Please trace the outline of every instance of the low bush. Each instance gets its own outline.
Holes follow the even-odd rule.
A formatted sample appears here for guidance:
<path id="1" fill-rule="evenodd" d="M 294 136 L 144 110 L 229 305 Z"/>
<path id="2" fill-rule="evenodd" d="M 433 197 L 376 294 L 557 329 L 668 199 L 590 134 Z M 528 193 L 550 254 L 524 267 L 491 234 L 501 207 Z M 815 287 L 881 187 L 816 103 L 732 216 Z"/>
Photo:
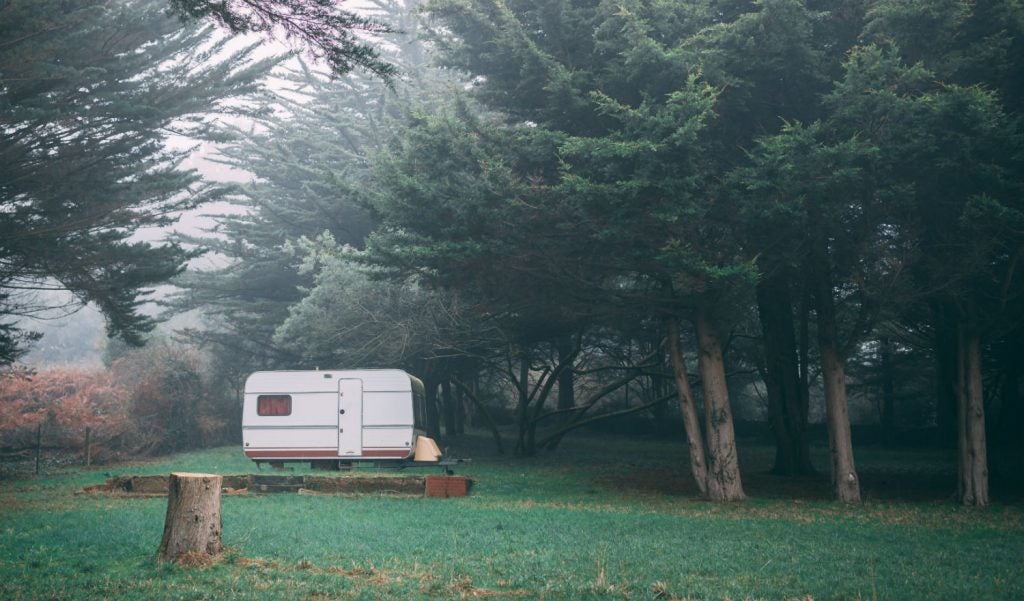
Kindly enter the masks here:
<path id="1" fill-rule="evenodd" d="M 218 387 L 211 383 L 202 354 L 193 348 L 166 342 L 154 342 L 146 347 L 125 353 L 105 369 L 52 368 L 34 371 L 18 366 L 8 368 L 0 374 L 0 446 L 10 451 L 34 448 L 41 428 L 43 448 L 79 452 L 84 448 L 87 429 L 91 434 L 94 459 L 102 460 L 113 456 L 160 454 L 231 442 L 233 420 L 238 421 L 238 403 L 233 399 L 222 399 Z"/>
<path id="2" fill-rule="evenodd" d="M 0 374 L 0 444 L 8 448 L 26 448 L 35 445 L 38 429 L 42 426 L 48 446 L 64 448 L 82 448 L 88 427 L 96 440 L 117 440 L 130 431 L 129 391 L 116 380 L 115 374 L 106 371 L 62 368 L 33 372 L 16 366 Z"/>

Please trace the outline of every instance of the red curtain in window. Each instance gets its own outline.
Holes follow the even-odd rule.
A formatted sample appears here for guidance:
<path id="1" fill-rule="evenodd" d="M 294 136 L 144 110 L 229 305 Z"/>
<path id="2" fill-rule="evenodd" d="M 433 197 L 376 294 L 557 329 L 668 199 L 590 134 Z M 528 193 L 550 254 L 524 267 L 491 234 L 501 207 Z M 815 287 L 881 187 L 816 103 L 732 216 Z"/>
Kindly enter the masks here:
<path id="1" fill-rule="evenodd" d="M 260 395 L 257 400 L 257 412 L 259 416 L 286 416 L 291 414 L 291 395 Z"/>

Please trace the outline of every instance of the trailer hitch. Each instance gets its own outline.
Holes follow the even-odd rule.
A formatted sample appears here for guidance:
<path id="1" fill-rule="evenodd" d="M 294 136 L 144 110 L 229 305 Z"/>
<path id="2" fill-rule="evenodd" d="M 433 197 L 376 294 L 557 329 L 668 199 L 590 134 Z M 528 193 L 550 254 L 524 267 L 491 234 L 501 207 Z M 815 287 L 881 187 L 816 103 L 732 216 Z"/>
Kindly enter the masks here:
<path id="1" fill-rule="evenodd" d="M 432 467 L 440 467 L 444 475 L 453 475 L 452 466 L 461 465 L 471 462 L 471 459 L 465 458 L 445 457 L 434 461 L 424 461 L 406 460 L 386 465 L 382 465 L 378 467 L 392 467 L 398 470 L 403 470 L 407 468 Z"/>

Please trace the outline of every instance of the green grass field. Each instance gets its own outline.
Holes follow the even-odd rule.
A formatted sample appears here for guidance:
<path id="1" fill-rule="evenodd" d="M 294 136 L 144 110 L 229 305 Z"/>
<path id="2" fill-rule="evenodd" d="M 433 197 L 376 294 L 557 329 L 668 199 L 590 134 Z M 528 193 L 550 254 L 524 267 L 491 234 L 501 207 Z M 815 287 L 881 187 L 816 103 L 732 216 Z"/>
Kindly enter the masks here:
<path id="1" fill-rule="evenodd" d="M 967 510 L 952 503 L 952 457 L 942 453 L 863 451 L 858 455 L 868 501 L 861 507 L 845 507 L 829 502 L 827 478 L 788 480 L 766 475 L 771 449 L 746 447 L 741 458 L 749 501 L 719 506 L 698 500 L 686 475 L 683 443 L 568 438 L 559 452 L 527 460 L 495 456 L 485 437 L 469 436 L 458 447 L 475 461 L 460 471 L 476 480 L 470 498 L 436 499 L 374 495 L 348 496 L 253 495 L 223 498 L 225 561 L 200 570 L 155 562 L 167 500 L 73 494 L 84 485 L 101 483 L 110 475 L 203 471 L 234 475 L 255 471 L 237 447 L 179 455 L 151 462 L 61 472 L 43 477 L 0 481 L 0 599 L 261 599 L 327 600 L 332 599 L 848 599 L 1024 599 L 1024 505 L 1008 500 L 983 510 Z"/>

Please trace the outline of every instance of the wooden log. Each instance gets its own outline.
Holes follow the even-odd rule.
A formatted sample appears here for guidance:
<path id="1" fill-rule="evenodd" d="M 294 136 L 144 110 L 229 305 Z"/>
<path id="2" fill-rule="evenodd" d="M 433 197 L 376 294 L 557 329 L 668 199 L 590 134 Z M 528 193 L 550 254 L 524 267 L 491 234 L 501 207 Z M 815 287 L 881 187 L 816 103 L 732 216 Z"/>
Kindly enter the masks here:
<path id="1" fill-rule="evenodd" d="M 221 502 L 222 476 L 213 474 L 179 473 L 170 474 L 168 490 L 168 504 L 163 535 L 158 551 L 158 559 L 196 564 L 220 554 L 223 550 L 222 541 Z"/>

